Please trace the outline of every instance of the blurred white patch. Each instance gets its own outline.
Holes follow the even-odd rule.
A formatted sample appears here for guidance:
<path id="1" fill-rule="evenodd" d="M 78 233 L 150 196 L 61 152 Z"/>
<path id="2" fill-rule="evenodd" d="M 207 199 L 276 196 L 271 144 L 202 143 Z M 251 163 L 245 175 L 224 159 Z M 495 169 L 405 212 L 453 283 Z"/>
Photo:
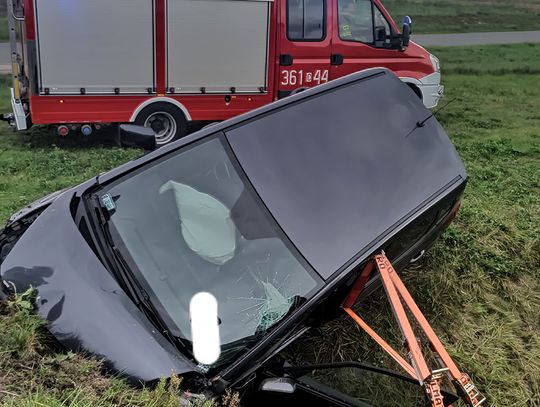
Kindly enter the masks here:
<path id="1" fill-rule="evenodd" d="M 207 365 L 211 365 L 217 361 L 221 353 L 218 320 L 218 304 L 216 298 L 211 294 L 204 291 L 193 296 L 190 302 L 191 331 L 193 344 L 193 350 L 194 356 L 199 363 Z"/>

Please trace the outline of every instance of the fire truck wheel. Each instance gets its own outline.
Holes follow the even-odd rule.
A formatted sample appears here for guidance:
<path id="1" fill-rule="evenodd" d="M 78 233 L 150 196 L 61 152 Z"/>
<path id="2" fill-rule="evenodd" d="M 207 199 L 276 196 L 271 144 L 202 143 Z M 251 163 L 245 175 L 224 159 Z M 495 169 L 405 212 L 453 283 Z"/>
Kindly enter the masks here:
<path id="1" fill-rule="evenodd" d="M 173 141 L 184 137 L 187 133 L 187 121 L 182 111 L 177 107 L 168 103 L 157 102 L 146 107 L 138 114 L 134 124 L 152 128 L 156 134 L 156 142 L 158 147 L 165 145 Z"/>

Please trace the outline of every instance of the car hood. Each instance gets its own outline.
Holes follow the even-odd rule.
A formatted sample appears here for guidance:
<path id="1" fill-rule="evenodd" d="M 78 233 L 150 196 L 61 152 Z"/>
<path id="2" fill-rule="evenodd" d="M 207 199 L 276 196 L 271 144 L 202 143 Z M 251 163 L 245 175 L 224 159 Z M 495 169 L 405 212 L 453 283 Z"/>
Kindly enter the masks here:
<path id="1" fill-rule="evenodd" d="M 6 224 L 6 227 L 8 227 L 19 220 L 41 211 L 53 202 L 58 197 L 70 188 L 65 188 L 60 190 L 53 192 L 29 204 L 23 208 L 11 215 Z"/>
<path id="2" fill-rule="evenodd" d="M 56 197 L 23 234 L 0 266 L 0 277 L 21 293 L 31 287 L 36 288 L 38 295 L 36 303 L 38 315 L 47 321 L 49 330 L 68 350 L 83 351 L 104 360 L 106 366 L 134 383 L 145 383 L 174 374 L 182 374 L 194 370 L 194 365 L 163 337 L 126 294 L 103 265 L 84 239 L 71 216 L 70 205 L 73 193 L 65 192 Z"/>

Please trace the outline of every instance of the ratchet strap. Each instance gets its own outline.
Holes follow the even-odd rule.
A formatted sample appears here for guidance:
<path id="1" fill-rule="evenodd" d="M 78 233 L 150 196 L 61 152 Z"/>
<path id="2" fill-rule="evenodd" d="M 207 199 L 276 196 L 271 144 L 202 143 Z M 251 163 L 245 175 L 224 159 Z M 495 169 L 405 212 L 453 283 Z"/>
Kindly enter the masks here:
<path id="1" fill-rule="evenodd" d="M 441 383 L 445 373 L 450 378 L 459 395 L 467 406 L 474 407 L 487 407 L 487 400 L 478 390 L 468 375 L 460 371 L 422 313 L 383 251 L 369 260 L 354 284 L 342 307 L 347 314 L 400 365 L 412 378 L 416 378 L 424 388 L 432 407 L 441 407 L 445 405 L 443 396 L 441 392 Z M 397 322 L 405 339 L 404 343 L 410 363 L 406 360 L 360 318 L 360 316 L 351 309 L 373 273 L 375 268 L 378 271 Z M 415 334 L 406 311 L 405 305 L 425 334 L 430 348 L 440 366 L 438 369 L 430 369 L 423 354 L 419 340 Z"/>

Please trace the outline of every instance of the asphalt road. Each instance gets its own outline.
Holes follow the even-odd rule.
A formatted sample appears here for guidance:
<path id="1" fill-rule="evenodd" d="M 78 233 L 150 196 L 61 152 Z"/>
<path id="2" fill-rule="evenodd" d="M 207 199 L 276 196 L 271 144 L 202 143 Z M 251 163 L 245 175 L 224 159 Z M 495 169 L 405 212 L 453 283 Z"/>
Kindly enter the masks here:
<path id="1" fill-rule="evenodd" d="M 513 32 L 498 32 L 476 33 L 450 34 L 439 34 L 417 35 L 413 35 L 412 40 L 423 46 L 456 46 L 479 45 L 502 44 L 510 44 L 532 42 L 540 43 L 540 31 L 517 31 Z"/>
<path id="2" fill-rule="evenodd" d="M 477 33 L 449 34 L 439 34 L 413 35 L 412 40 L 425 47 L 436 46 L 456 46 L 477 45 L 500 44 L 508 44 L 530 42 L 540 42 L 540 31 L 517 31 L 513 32 L 499 32 Z M 8 43 L 0 43 L 0 73 L 10 70 L 10 51 Z"/>

